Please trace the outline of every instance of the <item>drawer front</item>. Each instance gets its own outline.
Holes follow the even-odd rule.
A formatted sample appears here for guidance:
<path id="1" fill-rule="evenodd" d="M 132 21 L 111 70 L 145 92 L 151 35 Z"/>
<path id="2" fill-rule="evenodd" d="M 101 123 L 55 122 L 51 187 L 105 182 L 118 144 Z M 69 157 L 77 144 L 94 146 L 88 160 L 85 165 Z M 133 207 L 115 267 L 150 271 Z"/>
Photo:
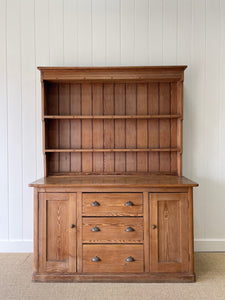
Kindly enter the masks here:
<path id="1" fill-rule="evenodd" d="M 103 273 L 120 272 L 143 272 L 143 245 L 83 245 L 83 272 Z"/>
<path id="2" fill-rule="evenodd" d="M 143 216 L 142 193 L 83 193 L 83 215 L 86 216 Z"/>
<path id="3" fill-rule="evenodd" d="M 98 218 L 94 217 L 88 218 L 90 217 L 83 217 L 83 243 L 143 243 L 143 217 L 110 217 L 102 218 L 104 217 Z"/>

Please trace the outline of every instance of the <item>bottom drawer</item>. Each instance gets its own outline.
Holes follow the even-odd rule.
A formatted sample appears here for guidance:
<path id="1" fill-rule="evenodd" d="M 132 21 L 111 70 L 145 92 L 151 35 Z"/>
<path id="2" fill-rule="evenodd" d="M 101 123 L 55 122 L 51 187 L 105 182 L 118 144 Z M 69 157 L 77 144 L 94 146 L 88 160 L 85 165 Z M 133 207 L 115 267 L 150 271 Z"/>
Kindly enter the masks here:
<path id="1" fill-rule="evenodd" d="M 101 273 L 100 272 L 104 273 L 109 272 L 143 272 L 143 245 L 83 245 L 83 272 L 92 272 L 97 273 L 95 272 Z"/>

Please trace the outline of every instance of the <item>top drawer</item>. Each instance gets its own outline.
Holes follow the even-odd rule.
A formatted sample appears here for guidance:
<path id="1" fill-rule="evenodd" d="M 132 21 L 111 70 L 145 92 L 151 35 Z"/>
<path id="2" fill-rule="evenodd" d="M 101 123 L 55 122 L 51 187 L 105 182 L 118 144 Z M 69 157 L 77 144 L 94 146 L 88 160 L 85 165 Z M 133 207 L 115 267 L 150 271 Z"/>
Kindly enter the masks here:
<path id="1" fill-rule="evenodd" d="M 142 193 L 83 193 L 83 215 L 86 216 L 143 216 Z"/>

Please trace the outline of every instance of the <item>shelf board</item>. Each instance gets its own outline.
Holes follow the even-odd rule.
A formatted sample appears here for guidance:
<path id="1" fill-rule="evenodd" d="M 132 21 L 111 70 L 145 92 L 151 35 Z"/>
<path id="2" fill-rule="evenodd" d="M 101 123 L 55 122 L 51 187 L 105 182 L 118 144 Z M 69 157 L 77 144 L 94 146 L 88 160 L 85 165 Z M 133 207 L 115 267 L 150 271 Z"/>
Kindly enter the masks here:
<path id="1" fill-rule="evenodd" d="M 182 150 L 178 148 L 144 148 L 142 149 L 45 149 L 46 154 L 47 153 L 52 152 L 179 152 Z"/>
<path id="2" fill-rule="evenodd" d="M 175 114 L 171 115 L 170 114 L 166 115 L 46 115 L 45 114 L 44 119 L 172 119 L 181 118 L 181 115 L 179 114 Z"/>

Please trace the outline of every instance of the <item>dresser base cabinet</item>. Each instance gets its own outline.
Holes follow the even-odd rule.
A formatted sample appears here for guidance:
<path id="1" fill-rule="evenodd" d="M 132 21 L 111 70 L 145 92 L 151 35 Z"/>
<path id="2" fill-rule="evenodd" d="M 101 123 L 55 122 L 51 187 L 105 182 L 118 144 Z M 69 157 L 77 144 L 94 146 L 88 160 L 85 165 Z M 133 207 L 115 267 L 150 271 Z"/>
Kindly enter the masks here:
<path id="1" fill-rule="evenodd" d="M 167 187 L 166 181 L 161 187 L 152 186 L 153 177 L 149 177 L 149 187 L 125 187 L 131 185 L 127 180 L 123 187 L 115 181 L 113 185 L 99 187 L 96 182 L 96 186 L 75 186 L 68 177 L 55 179 L 61 184 L 48 184 L 50 177 L 42 182 L 33 183 L 34 191 L 34 265 L 33 281 L 55 281 L 128 282 L 193 282 L 195 278 L 193 264 L 192 189 L 196 184 L 190 181 L 184 185 Z M 71 183 L 63 186 L 62 183 L 67 181 Z"/>

